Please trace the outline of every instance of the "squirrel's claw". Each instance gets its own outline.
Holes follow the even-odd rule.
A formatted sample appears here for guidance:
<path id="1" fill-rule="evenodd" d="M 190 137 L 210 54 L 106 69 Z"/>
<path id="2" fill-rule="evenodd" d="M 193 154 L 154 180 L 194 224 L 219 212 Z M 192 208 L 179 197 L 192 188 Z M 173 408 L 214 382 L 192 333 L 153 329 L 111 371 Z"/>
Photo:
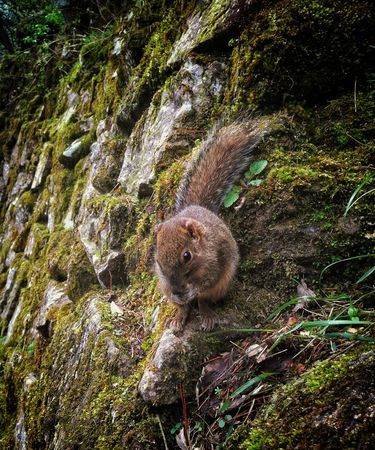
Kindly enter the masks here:
<path id="1" fill-rule="evenodd" d="M 211 311 L 210 314 L 202 317 L 201 329 L 204 331 L 211 331 L 217 325 L 221 323 L 221 322 L 219 318 L 216 314 Z"/>
<path id="2" fill-rule="evenodd" d="M 188 317 L 189 313 L 189 306 L 187 305 L 175 305 L 175 310 L 172 316 L 169 321 L 168 326 L 173 332 L 181 332 L 183 329 Z"/>
<path id="3" fill-rule="evenodd" d="M 183 330 L 185 322 L 181 317 L 172 317 L 169 322 L 168 325 L 169 328 L 174 332 L 180 332 Z"/>

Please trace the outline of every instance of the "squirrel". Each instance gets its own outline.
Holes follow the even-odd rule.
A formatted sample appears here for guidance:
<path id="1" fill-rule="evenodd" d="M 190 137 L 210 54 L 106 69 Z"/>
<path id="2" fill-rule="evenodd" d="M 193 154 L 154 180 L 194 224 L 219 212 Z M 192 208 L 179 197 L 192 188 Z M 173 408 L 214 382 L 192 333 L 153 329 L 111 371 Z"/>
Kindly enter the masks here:
<path id="1" fill-rule="evenodd" d="M 193 300 L 197 299 L 203 330 L 208 331 L 221 322 L 211 308 L 211 304 L 224 297 L 235 275 L 239 260 L 239 253 L 237 244 L 226 224 L 217 215 L 223 201 L 234 183 L 248 166 L 252 151 L 268 132 L 268 121 L 264 119 L 240 124 L 236 123 L 222 128 L 204 143 L 196 160 L 191 162 L 179 186 L 172 215 L 157 227 L 156 238 L 155 270 L 159 280 L 159 289 L 176 308 L 169 325 L 175 331 L 182 331 L 187 320 Z"/>

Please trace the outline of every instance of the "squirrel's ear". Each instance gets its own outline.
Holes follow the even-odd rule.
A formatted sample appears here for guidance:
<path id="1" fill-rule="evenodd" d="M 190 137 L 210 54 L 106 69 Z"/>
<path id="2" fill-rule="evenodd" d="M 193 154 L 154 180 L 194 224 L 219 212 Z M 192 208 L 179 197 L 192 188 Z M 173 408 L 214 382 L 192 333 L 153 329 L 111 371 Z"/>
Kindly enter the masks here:
<path id="1" fill-rule="evenodd" d="M 192 238 L 196 240 L 200 240 L 203 236 L 205 233 L 205 226 L 196 220 L 190 218 L 185 221 L 184 226 L 184 227 Z"/>

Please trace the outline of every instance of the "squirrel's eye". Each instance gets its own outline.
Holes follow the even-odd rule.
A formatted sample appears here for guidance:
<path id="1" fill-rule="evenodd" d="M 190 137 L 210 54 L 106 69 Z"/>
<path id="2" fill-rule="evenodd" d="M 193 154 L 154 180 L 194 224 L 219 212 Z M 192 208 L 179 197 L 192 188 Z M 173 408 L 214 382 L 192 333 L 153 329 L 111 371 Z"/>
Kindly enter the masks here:
<path id="1" fill-rule="evenodd" d="M 191 253 L 189 251 L 185 251 L 183 255 L 183 259 L 185 263 L 189 262 L 191 259 Z"/>

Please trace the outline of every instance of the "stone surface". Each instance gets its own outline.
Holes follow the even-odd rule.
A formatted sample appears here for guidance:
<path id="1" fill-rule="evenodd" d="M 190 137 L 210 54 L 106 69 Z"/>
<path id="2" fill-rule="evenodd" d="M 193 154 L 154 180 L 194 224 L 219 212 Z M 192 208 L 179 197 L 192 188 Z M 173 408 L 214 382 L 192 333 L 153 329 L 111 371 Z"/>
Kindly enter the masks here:
<path id="1" fill-rule="evenodd" d="M 59 159 L 62 164 L 69 168 L 73 167 L 78 161 L 89 153 L 89 146 L 86 141 L 87 141 L 87 136 L 83 136 L 75 140 L 64 150 Z"/>
<path id="2" fill-rule="evenodd" d="M 43 148 L 40 155 L 38 163 L 31 186 L 31 190 L 33 191 L 39 188 L 42 184 L 50 171 L 52 162 L 50 156 L 50 144 L 46 143 Z"/>
<path id="3" fill-rule="evenodd" d="M 22 310 L 23 302 L 23 298 L 22 294 L 21 294 L 17 303 L 17 305 L 9 322 L 5 338 L 5 343 L 9 342 L 13 335 L 14 329 L 15 324 L 18 317 Z"/>
<path id="4" fill-rule="evenodd" d="M 214 103 L 215 99 L 220 93 L 222 89 L 222 79 L 225 69 L 223 64 L 216 62 L 205 67 L 191 60 L 187 60 L 174 78 L 172 78 L 170 84 L 162 90 L 160 104 L 152 104 L 145 114 L 144 120 L 140 121 L 132 133 L 126 146 L 123 163 L 118 180 L 129 194 L 136 195 L 141 184 L 148 184 L 154 179 L 156 167 L 167 147 L 169 153 L 173 154 L 173 146 L 170 142 L 175 140 L 179 129 L 198 129 L 202 131 L 200 126 L 208 110 Z"/>
<path id="5" fill-rule="evenodd" d="M 48 285 L 45 291 L 38 316 L 34 324 L 34 326 L 43 337 L 50 337 L 52 334 L 52 329 L 54 316 L 59 309 L 68 304 L 72 303 L 66 292 L 67 287 L 65 283 L 58 283 L 51 280 Z"/>
<path id="6" fill-rule="evenodd" d="M 103 287 L 108 287 L 116 285 L 124 285 L 127 281 L 127 276 L 124 257 L 121 247 L 121 237 L 125 231 L 124 223 L 128 214 L 126 206 L 120 201 L 106 211 L 106 202 L 93 209 L 90 214 L 86 209 L 84 214 L 81 218 L 81 224 L 79 227 L 79 235 L 88 256 L 95 270 L 98 280 Z"/>
<path id="7" fill-rule="evenodd" d="M 175 403 L 179 397 L 179 383 L 183 382 L 185 378 L 185 373 L 192 348 L 187 338 L 186 333 L 183 337 L 175 335 L 170 329 L 166 329 L 160 339 L 154 355 L 143 375 L 139 384 L 138 389 L 144 401 L 157 405 L 166 405 Z"/>
<path id="8" fill-rule="evenodd" d="M 10 267 L 8 273 L 7 280 L 0 299 L 0 314 L 2 319 L 4 319 L 6 324 L 10 321 L 13 314 L 17 306 L 17 304 L 21 286 L 20 287 L 20 283 L 17 279 L 17 271 L 16 267 Z"/>
<path id="9" fill-rule="evenodd" d="M 229 28 L 232 27 L 241 20 L 242 15 L 247 13 L 247 9 L 251 4 L 256 3 L 256 0 L 244 0 L 246 1 L 236 0 L 235 1 L 227 0 L 221 1 L 217 0 L 209 3 L 205 8 L 204 5 L 188 18 L 186 30 L 179 39 L 175 42 L 168 60 L 168 64 L 172 65 L 185 59 L 190 52 L 199 45 L 208 41 L 214 37 L 223 33 Z"/>

